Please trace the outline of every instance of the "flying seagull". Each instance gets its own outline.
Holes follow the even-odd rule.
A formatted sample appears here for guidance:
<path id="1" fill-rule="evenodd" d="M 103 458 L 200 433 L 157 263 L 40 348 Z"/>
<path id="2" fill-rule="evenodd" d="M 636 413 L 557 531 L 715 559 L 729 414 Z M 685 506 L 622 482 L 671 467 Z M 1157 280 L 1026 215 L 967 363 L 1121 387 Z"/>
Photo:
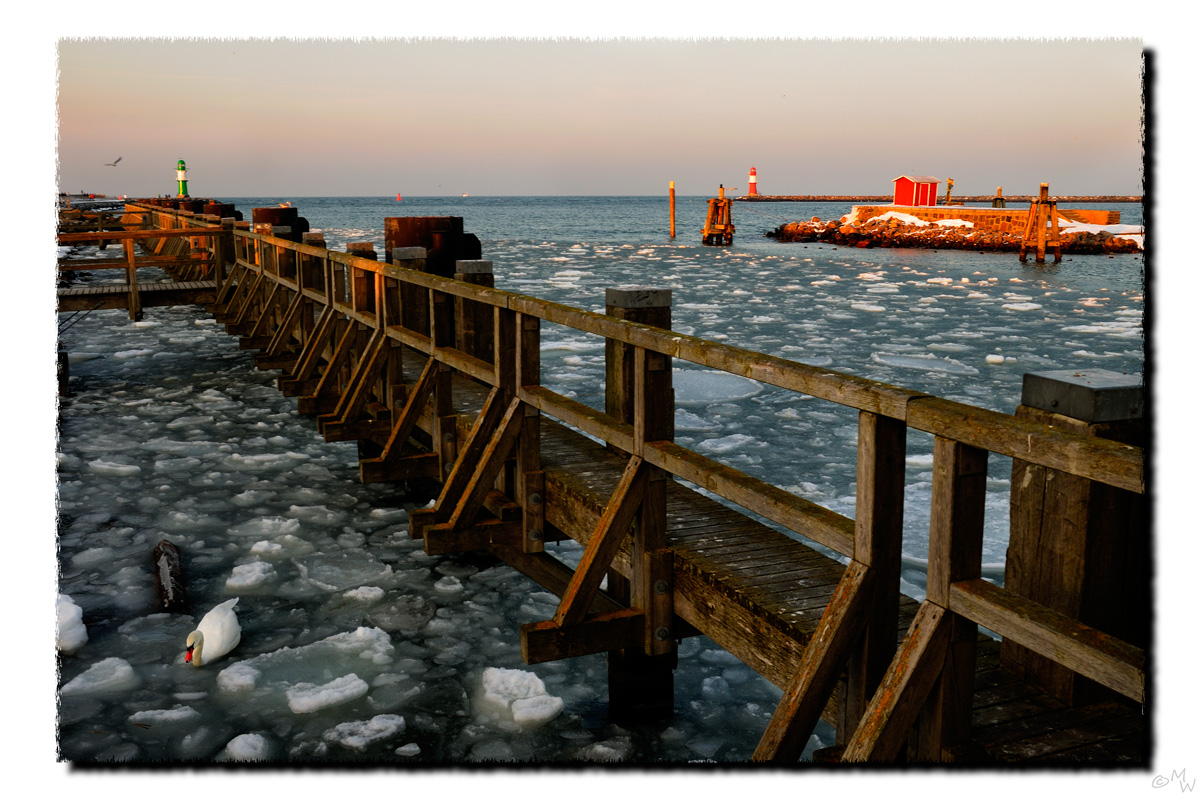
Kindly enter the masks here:
<path id="1" fill-rule="evenodd" d="M 122 159 L 122 157 L 118 157 L 114 162 L 110 163 L 106 163 L 105 165 L 115 167 Z"/>

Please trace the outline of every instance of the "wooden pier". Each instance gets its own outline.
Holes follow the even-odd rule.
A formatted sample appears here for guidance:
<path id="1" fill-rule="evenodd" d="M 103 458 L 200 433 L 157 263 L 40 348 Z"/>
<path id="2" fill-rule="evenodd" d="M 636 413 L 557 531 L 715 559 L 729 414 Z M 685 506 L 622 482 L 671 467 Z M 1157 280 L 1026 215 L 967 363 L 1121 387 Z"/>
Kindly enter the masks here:
<path id="1" fill-rule="evenodd" d="M 1039 471 L 1109 488 L 1106 501 L 1143 514 L 1143 449 L 1055 417 L 1004 414 L 671 331 L 669 290 L 622 287 L 608 290 L 604 315 L 497 289 L 488 263 L 474 254 L 450 258 L 460 237 L 451 218 L 430 218 L 423 240 L 392 240 L 382 258 L 331 251 L 310 233 L 300 243 L 236 222 L 133 203 L 126 208 L 130 233 L 123 261 L 109 266 L 134 270 L 133 241 L 158 254 L 189 241 L 188 250 L 164 254 L 213 283 L 211 298 L 196 296 L 254 355 L 258 367 L 279 370 L 278 388 L 297 401 L 328 441 L 357 440 L 363 481 L 436 481 L 440 492 L 434 507 L 410 514 L 411 532 L 430 554 L 487 551 L 562 598 L 554 617 L 520 627 L 522 654 L 528 663 L 608 652 L 612 712 L 636 719 L 671 713 L 676 642 L 703 633 L 784 691 L 755 754 L 756 762 L 795 762 L 821 717 L 837 728 L 837 746 L 817 754 L 825 762 L 1044 763 L 1144 766 L 1149 764 L 1144 649 L 1052 606 L 981 579 L 986 460 L 992 451 Z M 845 517 L 675 443 L 672 368 L 675 358 L 851 408 L 858 412 L 856 517 Z M 920 603 L 899 593 L 906 436 L 910 429 L 935 436 L 927 597 Z M 541 384 L 540 333 L 543 324 L 562 325 L 606 341 L 605 408 L 599 411 Z M 1031 669 L 1015 669 L 981 626 L 1099 687 L 1087 697 L 1054 695 Z M 546 542 L 569 538 L 584 546 L 575 569 L 545 551 Z M 60 291 L 61 310 L 86 301 Z"/>

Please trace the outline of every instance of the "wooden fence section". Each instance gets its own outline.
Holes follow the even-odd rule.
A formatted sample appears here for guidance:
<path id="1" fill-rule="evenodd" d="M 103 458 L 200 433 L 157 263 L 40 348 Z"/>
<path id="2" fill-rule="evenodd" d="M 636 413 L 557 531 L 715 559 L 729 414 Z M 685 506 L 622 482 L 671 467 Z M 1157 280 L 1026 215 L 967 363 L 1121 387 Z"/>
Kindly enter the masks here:
<path id="1" fill-rule="evenodd" d="M 142 308 L 189 304 L 211 304 L 224 277 L 228 228 L 217 224 L 195 225 L 195 221 L 185 227 L 178 221 L 158 220 L 163 224 L 174 224 L 175 229 L 149 228 L 148 212 L 128 211 L 118 217 L 101 215 L 93 230 L 81 230 L 68 222 L 58 234 L 58 245 L 98 244 L 102 251 L 111 242 L 120 242 L 123 257 L 88 259 L 59 258 L 58 265 L 60 277 L 68 277 L 76 271 L 124 270 L 125 282 L 89 286 L 58 288 L 58 311 L 85 311 L 126 307 L 132 320 L 142 319 Z M 170 281 L 144 282 L 138 279 L 138 269 L 156 267 L 168 273 Z"/>
<path id="2" fill-rule="evenodd" d="M 233 266 L 214 297 L 213 312 L 265 368 L 280 369 L 279 388 L 315 419 L 326 440 L 358 440 L 363 480 L 438 480 L 441 489 L 433 508 L 411 513 L 411 532 L 430 553 L 488 550 L 562 598 L 553 618 L 521 628 L 522 654 L 530 662 L 608 651 L 612 702 L 643 710 L 669 708 L 675 640 L 703 632 L 785 691 L 754 756 L 757 761 L 795 761 L 822 715 L 838 728 L 838 755 L 845 761 L 947 760 L 1050 752 L 1016 743 L 1059 734 L 1073 723 L 1026 689 L 1008 695 L 1047 712 L 983 744 L 972 740 L 981 720 L 996 721 L 995 702 L 976 695 L 976 679 L 995 646 L 979 634 L 980 624 L 1139 703 L 1145 700 L 1145 652 L 980 579 L 987 456 L 991 451 L 1140 494 L 1145 492 L 1142 449 L 670 331 L 668 310 L 653 290 L 610 290 L 605 315 L 495 289 L 460 262 L 459 280 L 429 274 L 420 248 L 396 248 L 384 262 L 236 228 L 210 242 L 233 241 Z M 734 374 L 855 409 L 859 415 L 856 518 L 846 518 L 674 442 L 673 359 Z M 909 428 L 935 436 L 927 598 L 919 604 L 899 595 L 905 444 Z M 597 410 L 542 386 L 539 354 L 542 323 L 562 325 L 606 340 L 606 408 Z M 1091 738 L 1072 727 L 1080 749 L 1137 758 L 1145 740 L 1144 718 L 1118 702 L 1114 722 Z M 579 541 L 584 553 L 574 570 L 545 551 L 545 541 L 566 537 Z M 155 212 L 156 226 L 188 225 L 187 215 Z M 817 542 L 842 557 L 830 558 L 804 542 Z M 729 501 L 710 500 L 687 482 Z"/>

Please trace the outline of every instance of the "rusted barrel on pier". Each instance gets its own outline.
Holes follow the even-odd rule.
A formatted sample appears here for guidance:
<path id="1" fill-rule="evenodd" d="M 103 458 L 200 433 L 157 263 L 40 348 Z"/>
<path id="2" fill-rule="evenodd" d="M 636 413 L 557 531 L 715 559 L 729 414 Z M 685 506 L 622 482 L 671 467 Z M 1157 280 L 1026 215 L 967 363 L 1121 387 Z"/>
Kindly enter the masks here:
<path id="1" fill-rule="evenodd" d="M 461 260 L 481 260 L 482 248 L 479 240 L 474 234 L 464 233 L 462 217 L 388 217 L 384 219 L 385 257 L 388 263 L 393 262 L 393 249 L 422 248 L 427 252 L 421 270 L 451 279 L 455 275 L 457 262 Z M 407 328 L 426 335 L 429 330 L 428 311 L 429 303 L 427 290 L 402 283 L 401 290 L 402 305 L 406 309 L 404 323 Z"/>
<path id="2" fill-rule="evenodd" d="M 207 202 L 203 204 L 203 213 L 209 215 L 214 215 L 223 218 L 232 218 L 238 221 L 242 221 L 244 215 L 231 203 Z"/>
<path id="3" fill-rule="evenodd" d="M 252 225 L 269 224 L 273 227 L 290 227 L 290 232 L 278 237 L 297 243 L 301 242 L 302 235 L 309 231 L 310 227 L 307 219 L 299 216 L 299 209 L 293 206 L 275 206 L 277 207 L 252 208 Z"/>

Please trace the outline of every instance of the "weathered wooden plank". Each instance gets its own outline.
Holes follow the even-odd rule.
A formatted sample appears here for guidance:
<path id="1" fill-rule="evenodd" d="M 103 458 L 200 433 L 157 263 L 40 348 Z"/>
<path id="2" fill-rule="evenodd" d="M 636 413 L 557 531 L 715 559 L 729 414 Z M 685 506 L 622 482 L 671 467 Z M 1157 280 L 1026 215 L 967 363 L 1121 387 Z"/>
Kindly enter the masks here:
<path id="1" fill-rule="evenodd" d="M 911 428 L 936 434 L 979 448 L 1049 467 L 1138 493 L 1144 493 L 1143 448 L 1054 428 L 1014 416 L 934 397 L 914 399 L 909 409 L 908 424 Z"/>
<path id="2" fill-rule="evenodd" d="M 594 614 L 578 622 L 562 628 L 552 620 L 523 624 L 520 629 L 522 656 L 526 663 L 532 664 L 640 646 L 646 615 L 640 610 L 624 608 L 614 611 Z"/>
<path id="3" fill-rule="evenodd" d="M 992 630 L 1058 662 L 1138 702 L 1144 701 L 1145 683 L 1145 652 L 1078 621 L 997 587 L 980 578 L 953 583 L 950 593 L 950 609 Z"/>

